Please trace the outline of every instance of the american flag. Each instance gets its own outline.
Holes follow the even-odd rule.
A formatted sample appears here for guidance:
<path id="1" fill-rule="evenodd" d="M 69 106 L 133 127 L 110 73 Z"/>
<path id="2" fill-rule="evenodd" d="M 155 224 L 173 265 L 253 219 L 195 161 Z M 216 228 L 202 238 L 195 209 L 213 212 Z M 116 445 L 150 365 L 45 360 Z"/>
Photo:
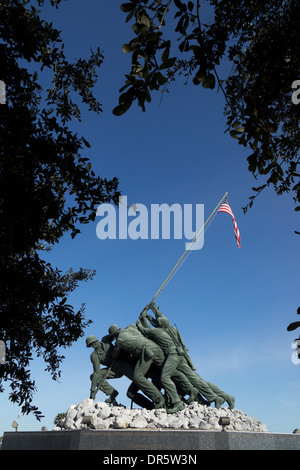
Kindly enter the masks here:
<path id="1" fill-rule="evenodd" d="M 227 197 L 224 201 L 224 202 L 220 207 L 218 211 L 219 212 L 224 212 L 229 214 L 230 215 L 231 215 L 233 221 L 234 231 L 238 247 L 241 248 L 240 242 L 241 238 L 236 221 L 232 211 L 228 203 Z"/>

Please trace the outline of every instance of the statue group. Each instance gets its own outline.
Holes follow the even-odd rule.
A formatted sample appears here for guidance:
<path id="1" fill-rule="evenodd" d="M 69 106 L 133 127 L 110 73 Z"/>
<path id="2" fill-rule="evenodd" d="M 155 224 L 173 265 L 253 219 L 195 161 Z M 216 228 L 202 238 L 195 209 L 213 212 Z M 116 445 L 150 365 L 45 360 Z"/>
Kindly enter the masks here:
<path id="1" fill-rule="evenodd" d="M 127 397 L 134 403 L 142 408 L 151 409 L 165 408 L 167 413 L 174 413 L 183 409 L 185 405 L 195 401 L 209 406 L 213 404 L 218 409 L 225 401 L 230 409 L 234 408 L 234 397 L 226 393 L 214 384 L 204 381 L 197 372 L 177 327 L 171 326 L 170 322 L 159 310 L 153 300 L 141 313 L 135 325 L 131 324 L 122 329 L 115 325 L 109 326 L 108 334 L 99 341 L 96 336 L 92 335 L 86 338 L 86 345 L 94 349 L 91 355 L 93 370 L 91 377 L 91 383 L 90 398 L 95 399 L 96 395 L 99 390 L 108 396 L 105 403 L 117 405 L 116 398 L 119 392 L 107 381 L 125 376 L 132 382 L 127 391 Z M 155 316 L 149 315 L 149 309 L 153 312 Z"/>

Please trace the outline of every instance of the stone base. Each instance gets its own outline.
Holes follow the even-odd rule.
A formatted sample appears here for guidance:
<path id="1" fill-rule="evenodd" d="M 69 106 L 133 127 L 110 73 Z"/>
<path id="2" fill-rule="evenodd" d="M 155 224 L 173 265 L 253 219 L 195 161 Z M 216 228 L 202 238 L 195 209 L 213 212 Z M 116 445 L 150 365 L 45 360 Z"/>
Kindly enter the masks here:
<path id="1" fill-rule="evenodd" d="M 184 430 L 112 430 L 85 430 L 22 432 L 6 432 L 3 437 L 2 450 L 67 450 L 136 451 L 143 450 L 164 452 L 169 451 L 176 451 L 177 456 L 184 451 L 213 450 L 300 450 L 300 435 L 293 434 L 258 433 L 252 432 L 212 431 Z M 145 459 L 148 453 L 144 453 Z"/>

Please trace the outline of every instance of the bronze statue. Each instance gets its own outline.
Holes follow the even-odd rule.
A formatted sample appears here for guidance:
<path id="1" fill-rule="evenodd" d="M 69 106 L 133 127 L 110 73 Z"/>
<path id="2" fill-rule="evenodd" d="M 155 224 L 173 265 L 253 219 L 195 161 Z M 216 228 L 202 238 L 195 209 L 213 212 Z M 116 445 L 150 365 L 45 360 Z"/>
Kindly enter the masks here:
<path id="1" fill-rule="evenodd" d="M 113 359 L 111 354 L 114 347 L 111 343 L 112 338 L 108 335 L 102 338 L 101 342 L 93 335 L 86 338 L 86 346 L 95 348 L 90 357 L 93 367 L 93 373 L 91 376 L 91 383 L 90 398 L 95 399 L 98 389 L 109 396 L 105 401 L 107 403 L 113 405 L 117 405 L 116 398 L 119 392 L 107 382 L 107 380 L 120 378 L 125 376 L 131 381 L 133 381 L 133 373 L 135 363 L 127 358 L 121 357 L 117 360 Z M 135 383 L 132 382 L 127 391 L 127 397 L 140 407 L 150 409 L 153 407 L 152 402 L 138 392 L 138 388 Z M 106 366 L 106 368 L 100 368 L 100 364 Z"/>
<path id="2" fill-rule="evenodd" d="M 134 358 L 136 361 L 133 372 L 133 381 L 146 396 L 152 400 L 155 405 L 155 408 L 160 408 L 164 406 L 165 402 L 164 398 L 160 391 L 151 381 L 147 379 L 146 375 L 152 364 L 160 367 L 164 361 L 164 356 L 162 351 L 159 346 L 146 338 L 141 334 L 135 325 L 131 324 L 122 330 L 116 325 L 112 325 L 109 329 L 109 333 L 115 340 L 115 346 L 112 353 L 113 359 L 118 359 L 122 355 L 126 355 Z"/>
<path id="3" fill-rule="evenodd" d="M 197 372 L 177 327 L 171 326 L 169 321 L 159 310 L 153 300 L 141 313 L 135 325 L 131 324 L 122 330 L 116 325 L 111 325 L 109 329 L 109 335 L 104 336 L 100 342 L 93 334 L 86 339 L 86 346 L 95 348 L 90 358 L 93 365 L 93 373 L 91 377 L 91 387 L 90 398 L 94 399 L 98 390 L 108 395 L 106 402 L 110 404 L 117 404 L 115 399 L 118 393 L 106 380 L 126 376 L 131 382 L 126 395 L 135 403 L 143 408 L 166 408 L 167 413 L 173 413 L 184 409 L 184 403 L 195 401 L 205 404 L 213 403 L 217 409 L 226 401 L 230 409 L 234 408 L 235 398 L 227 394 L 214 384 L 204 381 Z M 155 313 L 155 318 L 148 314 L 149 308 Z M 107 367 L 101 370 L 100 364 Z M 138 393 L 140 389 L 144 395 Z"/>
<path id="4" fill-rule="evenodd" d="M 166 393 L 168 406 L 166 411 L 169 413 L 173 413 L 184 409 L 184 405 L 179 395 L 176 387 L 176 383 L 178 384 L 180 389 L 184 395 L 189 395 L 194 398 L 195 398 L 198 392 L 187 379 L 184 374 L 177 369 L 177 366 L 181 360 L 177 348 L 167 332 L 163 328 L 157 327 L 151 328 L 146 319 L 148 307 L 141 313 L 137 323 L 137 327 L 142 334 L 149 339 L 158 344 L 164 353 L 165 359 L 161 367 L 161 372 L 160 381 L 162 386 Z"/>

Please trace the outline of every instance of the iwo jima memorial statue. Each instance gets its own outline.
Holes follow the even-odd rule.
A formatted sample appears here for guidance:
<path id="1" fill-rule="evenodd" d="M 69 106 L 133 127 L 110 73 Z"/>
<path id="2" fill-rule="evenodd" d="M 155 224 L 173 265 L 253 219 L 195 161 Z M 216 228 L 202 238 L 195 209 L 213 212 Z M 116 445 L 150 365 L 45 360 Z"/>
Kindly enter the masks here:
<path id="1" fill-rule="evenodd" d="M 172 325 L 156 304 L 156 299 L 178 267 L 190 248 L 187 248 L 152 300 L 143 310 L 134 324 L 130 324 L 123 329 L 113 323 L 108 329 L 108 333 L 100 340 L 94 334 L 86 337 L 86 346 L 93 350 L 90 357 L 93 369 L 91 376 L 90 398 L 83 399 L 79 404 L 70 406 L 65 417 L 53 430 L 58 431 L 67 430 L 62 436 L 59 432 L 47 437 L 47 433 L 5 433 L 2 449 L 12 450 L 21 448 L 50 449 L 127 450 L 150 450 L 153 458 L 153 449 L 164 450 L 252 450 L 283 449 L 300 450 L 300 442 L 296 435 L 275 434 L 269 433 L 263 423 L 235 408 L 235 398 L 212 383 L 206 381 L 198 374 L 178 329 Z M 130 382 L 126 396 L 139 408 L 125 407 L 117 403 L 118 392 L 111 381 L 126 376 Z M 228 213 L 232 216 L 236 240 L 240 248 L 240 235 L 233 214 L 226 200 L 222 205 L 227 193 L 200 230 L 203 230 L 216 211 Z M 105 403 L 94 400 L 99 391 L 107 395 Z M 111 454 L 104 463 L 120 463 L 119 458 Z M 77 430 L 73 435 L 69 430 Z M 230 432 L 223 433 L 226 427 Z"/>
<path id="2" fill-rule="evenodd" d="M 123 329 L 114 324 L 109 327 L 108 334 L 99 341 L 96 336 L 91 335 L 86 338 L 86 346 L 94 349 L 91 355 L 93 370 L 91 377 L 90 399 L 95 399 L 97 392 L 101 391 L 109 397 L 104 402 L 113 405 L 117 405 L 116 399 L 118 392 L 108 380 L 126 376 L 131 382 L 127 392 L 127 397 L 135 404 L 146 409 L 156 409 L 165 408 L 168 414 L 175 413 L 184 409 L 185 405 L 194 402 L 207 405 L 213 404 L 218 409 L 225 401 L 230 410 L 234 408 L 235 398 L 222 390 L 215 384 L 204 381 L 197 372 L 177 327 L 172 326 L 167 318 L 161 313 L 156 305 L 155 300 L 174 273 L 188 252 L 191 246 L 199 236 L 216 211 L 229 213 L 232 217 L 237 244 L 240 248 L 240 236 L 235 219 L 228 203 L 226 193 L 172 270 L 151 302 L 144 308 L 135 324 L 131 324 Z M 154 313 L 155 318 L 149 314 L 149 309 Z"/>
<path id="3" fill-rule="evenodd" d="M 143 408 L 152 409 L 165 408 L 167 413 L 173 413 L 183 410 L 185 405 L 195 401 L 208 405 L 212 403 L 218 409 L 225 401 L 232 410 L 235 401 L 234 397 L 224 392 L 214 384 L 204 381 L 197 372 L 177 328 L 170 325 L 169 321 L 159 310 L 153 300 L 141 313 L 136 323 L 121 329 L 116 325 L 110 325 L 109 334 L 98 341 L 97 337 L 92 335 L 87 337 L 86 346 L 94 348 L 91 358 L 93 366 L 93 373 L 91 377 L 91 389 L 90 398 L 95 399 L 98 389 L 107 395 L 106 403 L 117 405 L 116 399 L 118 392 L 107 380 L 126 376 L 131 382 L 126 394 L 133 403 Z M 150 308 L 155 315 L 155 318 L 147 313 Z M 101 369 L 100 364 L 107 367 Z"/>
<path id="4" fill-rule="evenodd" d="M 220 389 L 217 385 L 204 380 L 197 372 L 184 341 L 179 331 L 160 310 L 156 302 L 159 295 L 186 258 L 187 253 L 191 253 L 189 245 L 155 295 L 133 322 L 122 329 L 116 324 L 107 325 L 108 330 L 103 338 L 96 333 L 86 337 L 86 345 L 91 351 L 90 357 L 93 369 L 91 376 L 90 396 L 76 405 L 70 405 L 65 416 L 53 430 L 64 432 L 51 435 L 47 441 L 46 433 L 36 436 L 13 433 L 2 443 L 6 449 L 18 449 L 18 443 L 21 439 L 23 448 L 33 448 L 111 449 L 174 449 L 232 449 L 257 448 L 258 440 L 261 449 L 276 445 L 287 447 L 285 436 L 279 443 L 268 440 L 269 434 L 263 423 L 235 408 L 235 398 L 229 393 Z M 226 199 L 227 192 L 191 243 L 195 242 L 201 232 L 217 211 L 231 214 L 237 243 L 240 248 L 240 235 L 234 217 Z M 131 401 L 130 408 L 118 403 L 118 379 L 123 377 L 128 381 L 127 396 Z M 105 396 L 104 401 L 96 401 L 101 394 Z M 300 444 L 292 440 L 298 450 Z M 225 428 L 231 433 L 222 433 Z M 70 434 L 69 430 L 77 431 Z"/>

